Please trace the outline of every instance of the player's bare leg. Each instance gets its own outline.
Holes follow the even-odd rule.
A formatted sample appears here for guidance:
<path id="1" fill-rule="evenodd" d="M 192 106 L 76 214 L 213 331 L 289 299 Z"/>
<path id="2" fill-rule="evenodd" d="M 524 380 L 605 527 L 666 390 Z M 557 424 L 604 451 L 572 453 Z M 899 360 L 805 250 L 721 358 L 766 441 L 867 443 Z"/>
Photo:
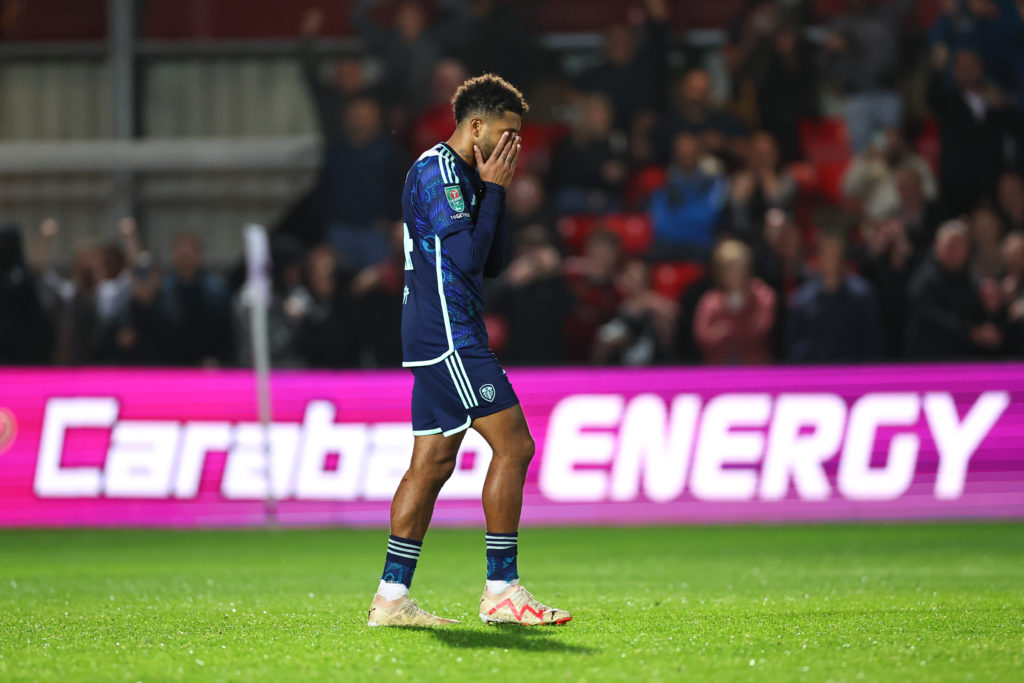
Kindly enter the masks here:
<path id="1" fill-rule="evenodd" d="M 428 527 L 439 492 L 454 470 L 458 450 L 465 432 L 446 437 L 439 434 L 416 436 L 410 465 L 393 498 L 391 509 L 391 532 L 384 574 L 368 614 L 367 623 L 372 626 L 432 626 L 459 623 L 453 620 L 440 618 L 421 609 L 407 595 L 419 550 Z"/>
<path id="2" fill-rule="evenodd" d="M 482 499 L 487 527 L 488 580 L 481 599 L 479 613 L 482 620 L 488 623 L 516 623 L 524 625 L 563 624 L 573 619 L 567 611 L 542 605 L 518 582 L 517 557 L 518 529 L 522 509 L 523 489 L 529 464 L 535 452 L 535 446 L 520 405 L 474 420 L 473 426 L 491 446 L 493 455 L 484 484 Z"/>
<path id="3" fill-rule="evenodd" d="M 499 412 L 474 420 L 473 426 L 484 438 L 492 448 L 493 455 L 483 487 L 482 500 L 488 533 L 514 533 L 518 531 L 522 507 L 523 493 L 527 470 L 535 451 L 535 445 L 520 405 L 516 405 Z"/>
<path id="4" fill-rule="evenodd" d="M 394 495 L 390 512 L 391 534 L 398 536 L 422 541 L 428 528 L 439 492 L 454 471 L 457 453 L 466 432 L 461 432 L 447 437 L 437 434 L 414 437 L 414 447 L 410 465 Z"/>

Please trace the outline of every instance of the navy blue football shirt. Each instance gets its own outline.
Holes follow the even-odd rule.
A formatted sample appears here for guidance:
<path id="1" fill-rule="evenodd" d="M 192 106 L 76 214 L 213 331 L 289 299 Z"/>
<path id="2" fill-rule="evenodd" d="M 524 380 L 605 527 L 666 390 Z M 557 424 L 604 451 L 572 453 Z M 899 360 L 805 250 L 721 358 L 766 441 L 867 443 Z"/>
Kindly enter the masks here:
<path id="1" fill-rule="evenodd" d="M 431 365 L 442 361 L 456 349 L 472 346 L 487 347 L 488 338 L 482 315 L 483 309 L 482 276 L 495 274 L 500 265 L 505 237 L 502 230 L 505 196 L 504 187 L 481 181 L 479 173 L 443 142 L 419 156 L 407 175 L 402 197 L 404 228 L 405 268 L 402 325 L 403 367 Z"/>

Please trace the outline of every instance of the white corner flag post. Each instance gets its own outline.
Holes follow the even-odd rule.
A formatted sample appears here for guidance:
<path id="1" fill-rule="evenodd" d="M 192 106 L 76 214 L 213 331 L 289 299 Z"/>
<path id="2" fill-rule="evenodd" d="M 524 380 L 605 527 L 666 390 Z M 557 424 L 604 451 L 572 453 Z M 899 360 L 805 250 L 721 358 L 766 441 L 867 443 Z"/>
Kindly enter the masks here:
<path id="1" fill-rule="evenodd" d="M 270 265 L 270 253 L 267 232 L 262 225 L 250 224 L 245 227 L 244 234 L 247 270 L 247 287 L 249 295 L 250 330 L 255 377 L 263 456 L 264 478 L 266 483 L 265 512 L 267 525 L 272 528 L 278 523 L 272 473 L 272 452 L 270 438 L 271 412 L 269 338 L 268 327 L 268 312 L 271 296 Z"/>

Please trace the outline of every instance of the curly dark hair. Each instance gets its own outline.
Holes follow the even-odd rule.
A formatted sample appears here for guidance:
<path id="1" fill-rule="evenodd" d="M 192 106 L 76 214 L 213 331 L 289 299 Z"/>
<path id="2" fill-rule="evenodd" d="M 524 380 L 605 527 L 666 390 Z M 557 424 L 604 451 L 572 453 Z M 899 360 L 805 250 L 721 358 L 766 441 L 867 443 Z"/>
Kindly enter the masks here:
<path id="1" fill-rule="evenodd" d="M 468 116 L 472 114 L 501 117 L 507 110 L 522 115 L 529 111 L 529 106 L 521 92 L 514 86 L 499 76 L 488 73 L 467 80 L 458 88 L 451 101 L 454 108 L 456 123 L 460 123 Z"/>

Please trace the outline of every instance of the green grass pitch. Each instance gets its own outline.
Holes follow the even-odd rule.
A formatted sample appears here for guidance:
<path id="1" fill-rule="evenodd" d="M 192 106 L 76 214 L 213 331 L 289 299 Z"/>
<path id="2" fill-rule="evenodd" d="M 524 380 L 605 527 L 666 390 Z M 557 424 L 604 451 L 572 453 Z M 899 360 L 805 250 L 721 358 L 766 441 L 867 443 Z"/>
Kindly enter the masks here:
<path id="1" fill-rule="evenodd" d="M 573 611 L 576 620 L 561 628 L 485 627 L 476 616 L 484 563 L 483 531 L 432 530 L 427 537 L 412 591 L 423 607 L 465 622 L 444 630 L 367 629 L 364 618 L 379 575 L 386 539 L 385 531 L 317 530 L 181 532 L 155 531 L 0 531 L 0 681 L 325 680 L 808 680 L 1021 680 L 1024 670 L 1024 524 L 986 524 L 528 529 L 521 535 L 520 568 L 524 582 L 541 600 Z"/>

